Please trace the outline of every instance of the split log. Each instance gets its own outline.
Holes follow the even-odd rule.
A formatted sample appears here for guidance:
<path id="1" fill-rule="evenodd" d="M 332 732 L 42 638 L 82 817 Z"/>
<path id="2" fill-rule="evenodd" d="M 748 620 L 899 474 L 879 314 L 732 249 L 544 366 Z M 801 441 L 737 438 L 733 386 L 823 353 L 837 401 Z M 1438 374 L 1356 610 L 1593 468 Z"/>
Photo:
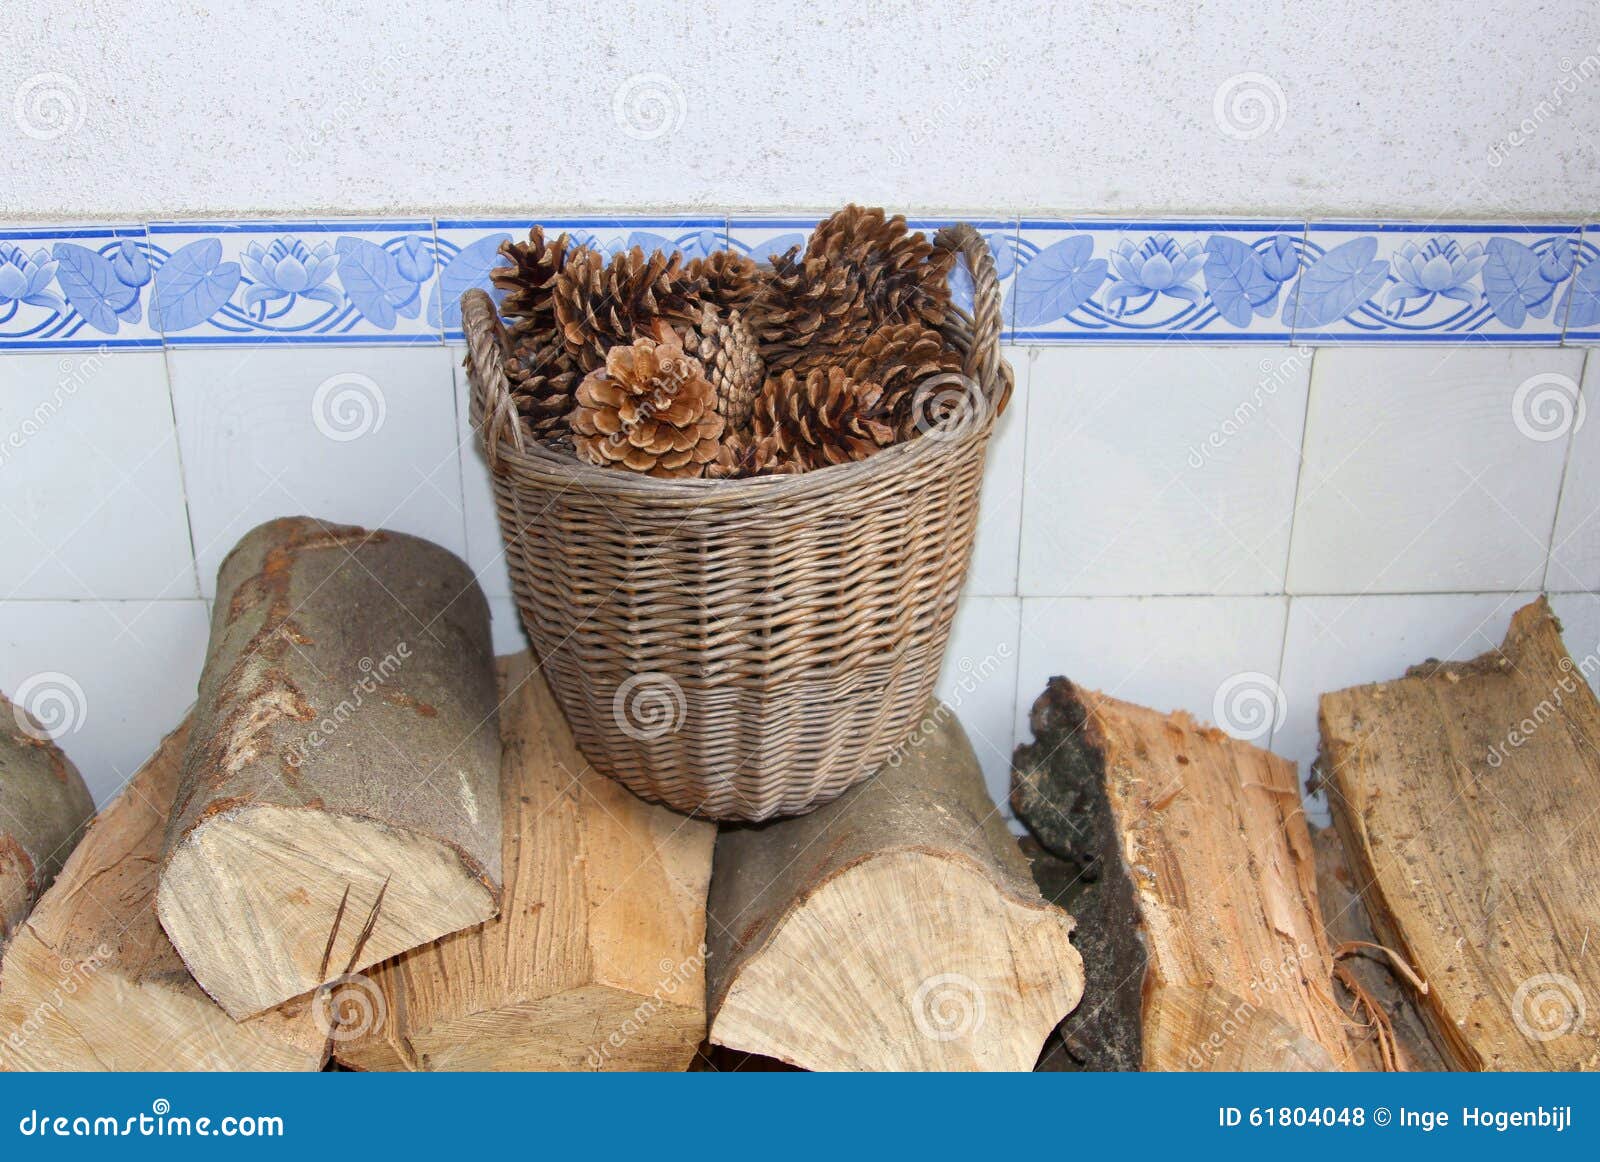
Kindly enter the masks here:
<path id="1" fill-rule="evenodd" d="M 1318 909 L 1314 863 L 1293 764 L 1198 723 L 1182 712 L 1166 716 L 1053 678 L 1031 710 L 1034 743 L 1017 748 L 1013 769 L 1012 808 L 1048 852 L 1068 865 L 1053 875 L 1056 894 L 1079 918 L 1089 1001 L 1061 1024 L 1065 1052 L 1080 1070 L 1333 1070 L 1345 1067 L 1350 1050 L 1331 987 L 1334 966 Z"/>
<path id="2" fill-rule="evenodd" d="M 1335 976 L 1342 1005 L 1352 1018 L 1351 1038 L 1356 1068 L 1374 1071 L 1440 1071 L 1447 1067 L 1430 1039 L 1425 1022 L 1415 1004 L 1416 991 L 1409 968 L 1400 969 L 1378 939 L 1336 829 L 1325 827 L 1313 829 L 1312 840 L 1316 855 L 1318 893 L 1327 934 L 1336 956 Z"/>
<path id="3" fill-rule="evenodd" d="M 193 980 L 158 923 L 155 902 L 162 837 L 179 778 L 180 759 L 189 732 L 187 723 L 167 737 L 118 797 L 97 818 L 29 919 L 19 929 L 0 966 L 0 1062 L 6 1069 L 67 1071 L 316 1070 L 325 1060 L 326 1033 L 307 997 L 243 1023 L 235 1023 Z"/>
<path id="4" fill-rule="evenodd" d="M 1070 941 L 1073 918 L 1042 900 L 1017 846 L 986 793 L 977 760 L 953 712 L 940 705 L 890 764 L 838 799 L 805 816 L 721 830 L 709 899 L 711 1042 L 813 1070 L 1025 1070 L 1031 1068 L 1049 1031 L 1082 997 L 1082 965 Z"/>
<path id="5" fill-rule="evenodd" d="M 334 1051 L 341 1064 L 365 1070 L 684 1070 L 705 1034 L 704 933 L 715 826 L 644 801 L 592 768 L 580 753 L 546 683 L 525 653 L 500 660 L 505 891 L 500 918 L 385 962 L 370 972 L 382 1013 L 360 1037 L 337 1031 Z"/>
<path id="6" fill-rule="evenodd" d="M 94 811 L 94 803 L 77 769 L 24 707 L 16 706 L 0 693 L 0 950 L 4 947 L 70 855 Z"/>
<path id="7" fill-rule="evenodd" d="M 1478 1070 L 1568 1070 L 1600 1068 L 1600 1026 L 1587 1006 L 1600 1002 L 1600 961 L 1589 949 L 1600 933 L 1595 884 L 1600 881 L 1600 821 L 1595 812 L 1595 788 L 1600 785 L 1600 707 L 1585 681 L 1595 661 L 1575 665 L 1561 642 L 1559 625 L 1542 598 L 1516 612 L 1502 646 L 1468 662 L 1426 662 L 1399 679 L 1326 694 L 1321 701 L 1321 773 L 1335 821 L 1379 938 L 1409 963 L 1429 986 L 1420 1006 L 1451 1067 Z"/>
<path id="8" fill-rule="evenodd" d="M 466 566 L 444 549 L 414 537 L 291 518 L 269 522 L 248 534 L 223 563 L 192 733 L 164 851 L 158 905 L 160 920 L 197 980 L 234 1018 L 246 1018 L 325 983 L 494 916 L 500 879 L 499 741 L 487 602 Z"/>

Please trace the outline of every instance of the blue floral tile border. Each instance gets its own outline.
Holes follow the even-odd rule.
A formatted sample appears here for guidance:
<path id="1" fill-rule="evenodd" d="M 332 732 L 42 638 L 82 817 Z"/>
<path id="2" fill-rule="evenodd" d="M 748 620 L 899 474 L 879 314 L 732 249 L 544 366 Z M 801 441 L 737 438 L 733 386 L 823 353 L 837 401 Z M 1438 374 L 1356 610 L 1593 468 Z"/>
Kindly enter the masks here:
<path id="1" fill-rule="evenodd" d="M 1008 342 L 1032 344 L 1157 342 L 1354 344 L 1481 342 L 1495 344 L 1600 345 L 1600 225 L 1157 219 L 1000 219 L 972 220 L 991 248 L 1001 277 Z M 644 215 L 536 218 L 187 222 L 0 228 L 0 350 L 294 343 L 358 345 L 460 341 L 459 295 L 471 287 L 487 288 L 501 242 L 525 236 L 535 220 L 609 252 L 632 246 L 678 250 L 691 258 L 728 245 L 761 260 L 805 241 L 818 216 Z M 971 304 L 971 276 L 961 267 L 951 277 L 956 302 Z M 911 218 L 911 226 L 931 234 L 955 218 Z"/>

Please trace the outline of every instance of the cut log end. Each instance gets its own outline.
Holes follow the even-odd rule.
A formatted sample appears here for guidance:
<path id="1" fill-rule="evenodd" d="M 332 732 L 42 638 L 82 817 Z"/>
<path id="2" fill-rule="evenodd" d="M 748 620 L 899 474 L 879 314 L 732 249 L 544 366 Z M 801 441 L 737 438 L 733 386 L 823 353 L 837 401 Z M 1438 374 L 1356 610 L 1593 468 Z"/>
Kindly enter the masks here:
<path id="1" fill-rule="evenodd" d="M 229 1014 L 239 1019 L 259 1013 L 345 972 L 356 972 L 447 933 L 478 924 L 495 914 L 496 897 L 481 875 L 455 851 L 434 839 L 368 820 L 297 808 L 253 806 L 214 816 L 193 830 L 168 862 L 157 897 L 159 919 L 192 970 Z"/>
<path id="2" fill-rule="evenodd" d="M 1051 1029 L 1083 996 L 1082 962 L 1071 942 L 1073 919 L 1040 897 L 1019 851 L 988 798 L 975 757 L 955 717 L 941 706 L 907 752 L 839 799 L 803 817 L 724 830 L 719 837 L 711 897 L 712 1042 L 812 1070 L 1031 1070 Z"/>
<path id="3" fill-rule="evenodd" d="M 892 852 L 839 873 L 807 897 L 803 917 L 786 924 L 744 962 L 711 1027 L 711 1041 L 807 1068 L 893 1070 L 1029 1070 L 1051 1028 L 1081 999 L 1081 960 L 1071 945 L 1072 918 L 1055 907 L 1008 897 L 981 869 L 925 852 Z M 808 972 L 795 973 L 796 964 L 811 966 Z"/>

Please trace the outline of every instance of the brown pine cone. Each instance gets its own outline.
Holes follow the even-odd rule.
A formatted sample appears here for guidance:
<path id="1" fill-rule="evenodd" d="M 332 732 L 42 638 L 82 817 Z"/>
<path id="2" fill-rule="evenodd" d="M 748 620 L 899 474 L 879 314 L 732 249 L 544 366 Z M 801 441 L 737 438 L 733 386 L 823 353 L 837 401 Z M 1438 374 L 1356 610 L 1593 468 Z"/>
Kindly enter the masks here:
<path id="1" fill-rule="evenodd" d="M 605 365 L 608 350 L 653 333 L 657 319 L 676 327 L 693 326 L 700 319 L 705 281 L 686 272 L 681 253 L 654 252 L 647 257 L 640 247 L 615 254 L 608 262 L 600 252 L 582 246 L 569 253 L 564 266 L 552 285 L 555 323 L 562 339 L 584 373 Z"/>
<path id="2" fill-rule="evenodd" d="M 731 443 L 719 460 L 719 474 L 756 474 L 801 472 L 862 459 L 895 442 L 894 429 L 875 415 L 881 391 L 877 384 L 849 378 L 842 367 L 817 368 L 804 375 L 789 370 L 768 378 L 754 404 L 749 431 Z"/>
<path id="3" fill-rule="evenodd" d="M 530 230 L 528 242 L 505 241 L 498 252 L 509 264 L 491 271 L 491 281 L 498 288 L 507 292 L 499 305 L 499 313 L 506 318 L 529 321 L 539 328 L 548 328 L 554 321 L 552 290 L 556 277 L 562 269 L 571 248 L 569 237 L 564 233 L 553 241 L 547 241 L 542 227 L 536 225 Z"/>
<path id="4" fill-rule="evenodd" d="M 702 280 L 705 285 L 704 295 L 722 313 L 747 310 L 760 292 L 762 273 L 760 266 L 750 258 L 732 250 L 723 250 L 692 260 L 685 271 L 690 278 Z"/>
<path id="5" fill-rule="evenodd" d="M 576 389 L 576 404 L 569 421 L 578 458 L 595 465 L 630 469 L 659 477 L 696 477 L 717 457 L 725 424 L 715 408 L 715 391 L 698 361 L 686 355 L 679 344 L 643 338 L 608 350 L 604 366 L 588 373 Z"/>
<path id="6" fill-rule="evenodd" d="M 682 330 L 682 342 L 685 352 L 700 361 L 717 394 L 717 410 L 724 418 L 730 431 L 742 429 L 746 425 L 754 399 L 766 377 L 757 344 L 739 311 L 731 311 L 722 317 L 708 302 L 697 325 Z M 677 333 L 663 323 L 657 323 L 656 337 L 677 339 Z"/>
<path id="7" fill-rule="evenodd" d="M 535 438 L 548 442 L 559 441 L 568 434 L 567 417 L 573 406 L 575 389 L 582 377 L 573 358 L 549 331 L 510 338 L 505 359 L 505 367 L 513 400 Z"/>
<path id="8" fill-rule="evenodd" d="M 843 365 L 851 378 L 877 383 L 883 391 L 879 401 L 879 415 L 887 419 L 901 441 L 917 434 L 915 408 L 917 388 L 938 376 L 959 373 L 962 368 L 961 354 L 947 344 L 942 334 L 918 322 L 884 326 L 866 338 L 860 345 L 854 358 L 847 359 Z"/>
<path id="9" fill-rule="evenodd" d="M 951 303 L 948 282 L 954 253 L 936 248 L 923 234 L 909 230 L 903 217 L 886 218 L 882 209 L 863 209 L 852 204 L 818 225 L 801 256 L 796 250 L 773 258 L 759 297 L 750 309 L 752 329 L 761 343 L 769 370 L 780 370 L 835 361 L 883 325 L 917 322 L 935 328 L 943 324 Z"/>

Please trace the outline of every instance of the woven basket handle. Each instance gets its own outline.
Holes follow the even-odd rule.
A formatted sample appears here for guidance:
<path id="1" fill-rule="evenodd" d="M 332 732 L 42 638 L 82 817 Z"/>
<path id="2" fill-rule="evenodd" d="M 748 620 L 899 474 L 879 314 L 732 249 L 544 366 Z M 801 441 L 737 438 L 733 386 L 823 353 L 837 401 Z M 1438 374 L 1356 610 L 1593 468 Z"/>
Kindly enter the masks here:
<path id="1" fill-rule="evenodd" d="M 470 289 L 461 298 L 463 328 L 467 344 L 466 364 L 472 396 L 472 418 L 481 435 L 489 468 L 498 475 L 503 469 L 500 450 L 503 441 L 508 442 L 519 454 L 525 451 L 524 436 L 505 370 L 508 340 L 491 296 L 480 289 Z"/>
<path id="2" fill-rule="evenodd" d="M 999 343 L 1002 326 L 1002 299 L 994 259 L 982 237 L 974 227 L 964 222 L 940 228 L 934 240 L 935 247 L 956 252 L 959 260 L 964 260 L 973 279 L 973 338 L 965 358 L 964 373 L 979 384 L 997 413 L 1004 406 L 1010 391 L 1005 376 L 1001 374 Z"/>

